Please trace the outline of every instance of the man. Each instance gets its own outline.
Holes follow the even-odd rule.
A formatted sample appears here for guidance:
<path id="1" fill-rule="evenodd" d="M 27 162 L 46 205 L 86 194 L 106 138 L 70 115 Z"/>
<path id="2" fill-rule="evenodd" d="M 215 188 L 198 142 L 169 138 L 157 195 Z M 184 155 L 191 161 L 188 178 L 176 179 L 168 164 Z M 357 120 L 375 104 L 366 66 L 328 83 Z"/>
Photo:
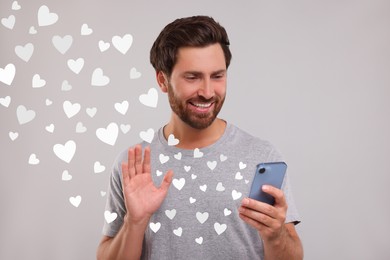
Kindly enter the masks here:
<path id="1" fill-rule="evenodd" d="M 119 215 L 112 223 L 105 223 L 103 230 L 104 235 L 97 252 L 98 259 L 302 259 L 303 250 L 294 226 L 299 221 L 286 174 L 281 190 L 271 186 L 263 186 L 262 190 L 276 198 L 273 206 L 247 198 L 256 165 L 261 162 L 280 161 L 281 157 L 269 143 L 251 136 L 233 125 L 217 117 L 225 99 L 226 91 L 227 70 L 231 59 L 228 37 L 224 28 L 210 17 L 196 16 L 176 20 L 165 27 L 156 40 L 151 50 L 150 59 L 156 71 L 156 79 L 163 93 L 167 93 L 172 111 L 168 124 L 159 129 L 150 145 L 144 142 L 122 153 L 115 163 L 110 180 L 106 210 Z"/>

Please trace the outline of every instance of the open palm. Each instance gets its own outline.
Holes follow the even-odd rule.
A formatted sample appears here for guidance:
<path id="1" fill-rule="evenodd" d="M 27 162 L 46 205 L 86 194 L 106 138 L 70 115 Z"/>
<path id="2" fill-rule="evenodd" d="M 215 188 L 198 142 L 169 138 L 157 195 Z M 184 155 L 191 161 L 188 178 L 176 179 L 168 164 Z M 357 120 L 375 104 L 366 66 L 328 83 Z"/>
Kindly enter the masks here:
<path id="1" fill-rule="evenodd" d="M 172 181 L 173 172 L 169 170 L 166 174 L 160 187 L 156 187 L 151 177 L 150 156 L 150 148 L 146 147 L 144 151 L 144 158 L 142 158 L 142 149 L 140 145 L 138 145 L 134 148 L 130 148 L 128 152 L 128 161 L 122 163 L 122 177 L 123 193 L 128 216 L 130 220 L 136 223 L 142 221 L 148 220 L 151 216 L 161 205 L 167 194 L 170 185 Z"/>

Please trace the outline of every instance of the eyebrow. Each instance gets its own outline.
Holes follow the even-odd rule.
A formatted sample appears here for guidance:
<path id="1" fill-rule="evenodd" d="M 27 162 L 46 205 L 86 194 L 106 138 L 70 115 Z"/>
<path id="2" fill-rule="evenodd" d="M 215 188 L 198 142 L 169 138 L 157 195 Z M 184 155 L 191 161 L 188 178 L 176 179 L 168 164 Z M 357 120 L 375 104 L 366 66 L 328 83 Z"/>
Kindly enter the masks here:
<path id="1" fill-rule="evenodd" d="M 182 75 L 190 74 L 200 76 L 198 75 L 203 75 L 204 73 L 197 71 L 186 71 L 182 73 L 184 74 Z M 220 69 L 222 70 L 218 70 L 211 73 L 211 75 L 213 75 L 222 73 L 226 73 L 228 71 L 225 69 Z"/>

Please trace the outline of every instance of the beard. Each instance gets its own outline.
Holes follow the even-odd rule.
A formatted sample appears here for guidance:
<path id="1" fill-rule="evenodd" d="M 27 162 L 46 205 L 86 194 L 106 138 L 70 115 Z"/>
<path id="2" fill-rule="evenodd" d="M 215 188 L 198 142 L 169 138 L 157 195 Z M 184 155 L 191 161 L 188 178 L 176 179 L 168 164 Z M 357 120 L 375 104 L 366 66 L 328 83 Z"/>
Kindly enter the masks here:
<path id="1" fill-rule="evenodd" d="M 175 94 L 173 90 L 172 85 L 168 82 L 168 96 L 170 105 L 173 112 L 184 122 L 193 128 L 200 130 L 204 129 L 208 127 L 213 123 L 220 111 L 225 100 L 225 96 L 222 97 L 216 96 L 210 99 L 207 99 L 201 96 L 198 96 L 189 100 L 185 101 L 180 100 Z M 208 103 L 212 102 L 214 107 L 212 110 L 204 113 L 195 113 L 188 108 L 188 103 Z"/>

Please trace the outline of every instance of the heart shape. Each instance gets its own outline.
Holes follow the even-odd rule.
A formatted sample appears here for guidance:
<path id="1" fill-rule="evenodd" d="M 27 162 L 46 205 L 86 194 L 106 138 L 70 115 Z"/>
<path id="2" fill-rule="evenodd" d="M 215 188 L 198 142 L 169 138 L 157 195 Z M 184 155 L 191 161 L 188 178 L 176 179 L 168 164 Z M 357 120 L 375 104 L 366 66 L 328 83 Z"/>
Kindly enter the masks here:
<path id="1" fill-rule="evenodd" d="M 10 86 L 12 83 L 15 76 L 16 70 L 14 64 L 10 63 L 11 64 L 7 64 L 4 69 L 2 68 L 0 68 L 0 82 L 2 82 L 5 84 Z"/>
<path id="2" fill-rule="evenodd" d="M 20 125 L 25 124 L 31 121 L 35 118 L 36 114 L 35 111 L 31 110 L 27 110 L 23 105 L 19 105 L 17 108 L 17 117 Z"/>
<path id="3" fill-rule="evenodd" d="M 41 26 L 48 26 L 53 24 L 57 22 L 58 20 L 58 15 L 55 13 L 51 13 L 49 9 L 46 5 L 43 5 L 39 8 L 38 13 L 38 25 Z"/>
<path id="4" fill-rule="evenodd" d="M 104 213 L 104 215 L 105 219 L 108 224 L 112 223 L 117 217 L 117 213 L 108 211 L 107 209 Z"/>
<path id="5" fill-rule="evenodd" d="M 69 163 L 72 159 L 73 158 L 76 151 L 76 143 L 72 140 L 70 140 L 66 142 L 65 145 L 60 144 L 56 144 L 53 146 L 53 150 L 56 156 L 60 159 L 67 163 Z"/>
<path id="6" fill-rule="evenodd" d="M 179 191 L 183 188 L 185 184 L 185 179 L 183 178 L 179 178 L 181 179 L 173 179 L 172 183 L 176 189 L 180 190 Z"/>
<path id="7" fill-rule="evenodd" d="M 98 128 L 96 131 L 96 135 L 98 138 L 98 139 L 107 144 L 114 146 L 118 137 L 119 129 L 117 124 L 113 122 L 112 122 L 105 128 Z"/>
<path id="8" fill-rule="evenodd" d="M 144 105 L 149 107 L 156 108 L 158 103 L 158 93 L 156 89 L 154 88 L 150 88 L 147 94 L 143 94 L 139 96 L 139 101 Z"/>

